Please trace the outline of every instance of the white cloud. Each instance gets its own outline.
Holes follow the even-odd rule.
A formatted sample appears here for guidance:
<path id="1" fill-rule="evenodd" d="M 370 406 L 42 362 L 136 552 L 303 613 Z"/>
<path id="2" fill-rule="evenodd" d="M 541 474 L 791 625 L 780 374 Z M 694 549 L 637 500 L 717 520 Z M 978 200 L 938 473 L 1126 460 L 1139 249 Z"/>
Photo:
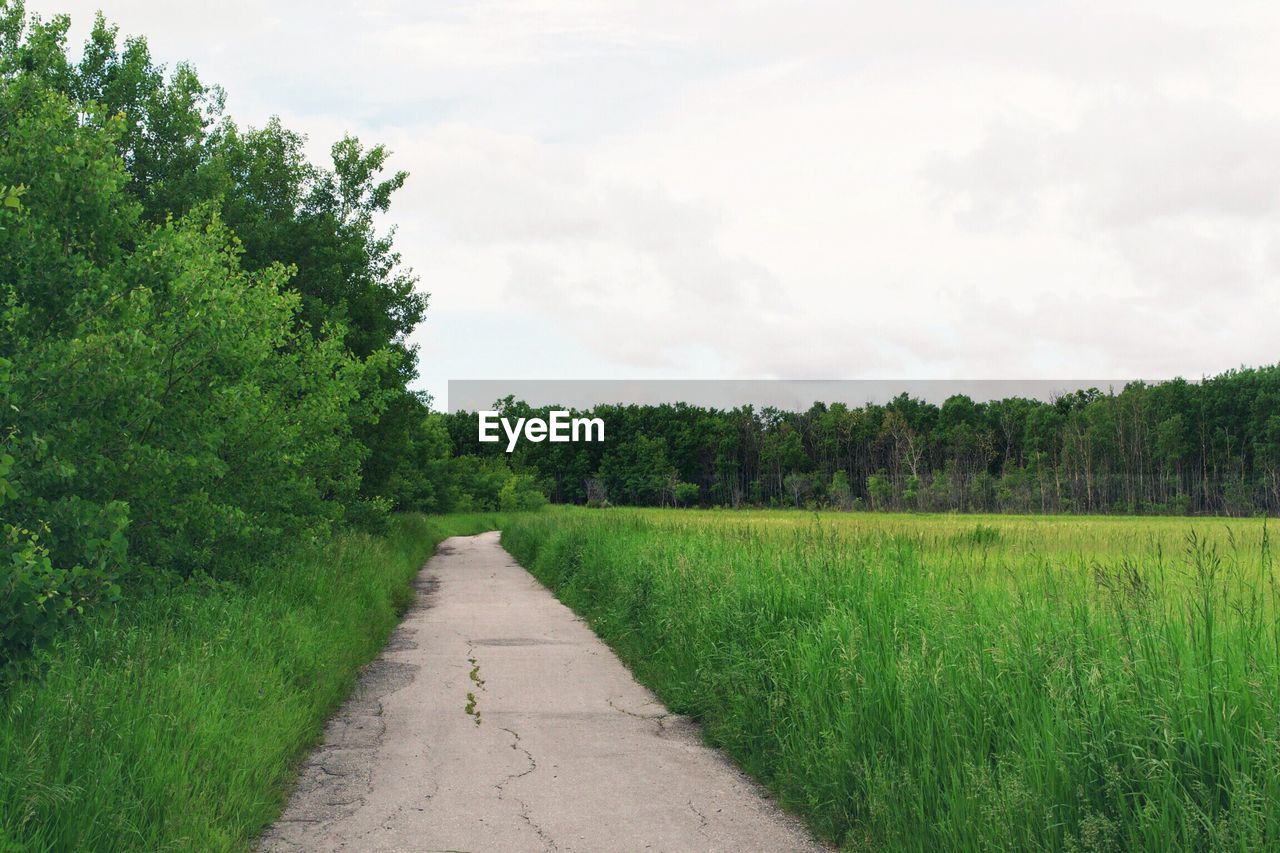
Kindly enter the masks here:
<path id="1" fill-rule="evenodd" d="M 412 180 L 393 209 L 404 254 L 433 293 L 431 318 L 422 331 L 425 380 L 438 394 L 449 376 L 539 369 L 547 378 L 643 374 L 820 377 L 1032 377 L 1192 375 L 1276 359 L 1270 320 L 1277 312 L 1280 108 L 1273 91 L 1280 68 L 1280 9 L 1269 3 L 1071 2 L 1054 4 L 907 2 L 588 2 L 584 0 L 334 3 L 224 4 L 222 14 L 151 0 L 97 0 L 70 5 L 82 32 L 97 4 L 128 32 L 146 32 L 161 59 L 187 58 L 230 92 L 232 112 L 258 124 L 274 111 L 311 136 L 318 154 L 342 129 L 389 143 Z M 538 357 L 507 348 L 519 324 L 521 347 L 545 340 Z"/>

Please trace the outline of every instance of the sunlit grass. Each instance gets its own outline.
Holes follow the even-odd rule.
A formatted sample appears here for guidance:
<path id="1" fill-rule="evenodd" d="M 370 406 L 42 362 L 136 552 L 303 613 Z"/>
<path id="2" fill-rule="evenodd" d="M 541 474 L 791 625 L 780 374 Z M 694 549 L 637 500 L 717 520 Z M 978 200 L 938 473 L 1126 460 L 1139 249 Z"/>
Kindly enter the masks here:
<path id="1" fill-rule="evenodd" d="M 809 819 L 818 832 L 854 849 L 1258 849 L 1280 845 L 1280 612 L 1268 531 L 1263 520 L 620 511 L 556 513 L 513 521 L 504 529 L 504 544 L 596 628 L 673 709 L 700 718 L 708 735 Z"/>
<path id="2" fill-rule="evenodd" d="M 441 538 L 495 528 L 494 516 L 401 516 L 385 538 L 345 533 L 326 547 L 303 551 L 254 573 L 249 585 L 183 586 L 125 602 L 116 614 L 98 613 L 67 633 L 0 697 L 0 849 L 71 850 L 247 850 L 257 832 L 280 811 L 302 752 L 319 736 L 323 722 L 349 692 L 359 668 L 377 654 L 412 595 L 410 581 Z"/>

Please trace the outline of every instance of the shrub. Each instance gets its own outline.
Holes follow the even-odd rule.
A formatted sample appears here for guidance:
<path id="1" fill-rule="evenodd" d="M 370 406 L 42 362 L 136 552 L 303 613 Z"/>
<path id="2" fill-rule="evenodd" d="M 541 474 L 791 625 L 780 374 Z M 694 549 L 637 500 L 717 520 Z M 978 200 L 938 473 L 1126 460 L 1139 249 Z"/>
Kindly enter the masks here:
<path id="1" fill-rule="evenodd" d="M 124 534 L 128 516 L 122 503 L 112 502 L 101 515 L 92 509 L 79 515 L 80 527 L 91 532 L 82 538 L 86 560 L 69 568 L 55 565 L 41 536 L 48 537 L 48 524 L 41 524 L 34 529 L 6 521 L 0 530 L 0 666 L 26 655 L 35 646 L 51 638 L 58 630 L 98 600 L 118 597 L 117 579 L 123 567 L 126 548 Z M 19 494 L 10 478 L 17 461 L 14 454 L 20 436 L 11 425 L 0 438 L 0 508 Z M 10 392 L 11 362 L 0 357 L 0 402 L 6 411 L 16 411 Z"/>
<path id="2" fill-rule="evenodd" d="M 677 482 L 674 488 L 674 495 L 675 503 L 680 506 L 688 506 L 697 503 L 699 496 L 699 487 L 694 483 L 684 482 Z"/>
<path id="3" fill-rule="evenodd" d="M 547 499 L 532 476 L 525 474 L 511 476 L 502 487 L 499 494 L 499 508 L 502 512 L 523 511 L 531 511 L 540 509 L 547 504 Z"/>

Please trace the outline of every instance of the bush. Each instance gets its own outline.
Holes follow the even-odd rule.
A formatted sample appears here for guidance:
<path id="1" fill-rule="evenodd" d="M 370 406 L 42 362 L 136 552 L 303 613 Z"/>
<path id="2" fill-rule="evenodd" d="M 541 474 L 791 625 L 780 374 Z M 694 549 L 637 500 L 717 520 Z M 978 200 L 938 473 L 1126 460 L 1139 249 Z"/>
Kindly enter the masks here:
<path id="1" fill-rule="evenodd" d="M 873 509 L 881 510 L 887 508 L 892 496 L 892 484 L 886 472 L 882 469 L 867 477 L 867 492 L 870 497 Z"/>
<path id="2" fill-rule="evenodd" d="M 348 507 L 345 519 L 346 523 L 352 528 L 373 535 L 383 535 L 388 532 L 391 519 L 392 503 L 390 499 L 380 497 L 357 500 Z"/>
<path id="3" fill-rule="evenodd" d="M 447 499 L 447 507 L 454 512 L 523 511 L 539 509 L 549 501 L 532 475 L 514 473 L 503 458 L 466 455 L 452 458 L 449 463 L 450 490 Z"/>
<path id="4" fill-rule="evenodd" d="M 505 482 L 500 491 L 498 508 L 503 512 L 524 511 L 531 511 L 540 509 L 548 503 L 547 499 L 540 489 L 532 476 L 526 474 L 514 475 Z"/>
<path id="5" fill-rule="evenodd" d="M 388 152 L 347 137 L 331 148 L 331 169 L 308 162 L 303 139 L 275 122 L 244 131 L 222 113 L 222 95 L 183 64 L 169 73 L 152 62 L 144 39 L 125 40 L 99 18 L 77 60 L 67 56 L 68 18 L 29 19 L 21 3 L 0 3 L 0 355 L 12 365 L 3 425 L 13 489 L 5 505 L 13 594 L 51 604 L 53 590 L 79 589 L 73 610 L 87 604 L 103 565 L 106 590 L 123 563 L 125 542 L 132 576 L 147 583 L 168 575 L 238 577 L 273 551 L 324 539 L 343 520 L 369 530 L 385 529 L 387 507 L 443 509 L 448 436 L 423 395 L 407 391 L 416 360 L 405 336 L 421 318 L 427 301 L 376 223 L 407 176 L 382 176 Z"/>
<path id="6" fill-rule="evenodd" d="M 117 599 L 119 593 L 118 578 L 123 569 L 126 546 L 123 532 L 127 525 L 127 510 L 121 502 L 112 502 L 99 514 L 95 508 L 75 515 L 86 559 L 68 568 L 55 564 L 42 538 L 49 536 L 49 526 L 44 522 L 33 528 L 7 522 L 0 526 L 0 659 L 0 667 L 29 653 L 38 644 L 50 640 L 59 630 L 97 601 Z M 17 460 L 14 455 L 20 433 L 11 425 L 0 438 L 0 508 L 19 494 L 11 478 Z M 10 362 L 0 357 L 0 403 L 8 413 L 16 410 L 10 391 Z"/>
<path id="7" fill-rule="evenodd" d="M 699 496 L 699 488 L 696 483 L 682 482 L 676 483 L 674 490 L 674 497 L 676 505 L 681 506 L 689 506 L 697 503 Z"/>
<path id="8" fill-rule="evenodd" d="M 853 507 L 853 497 L 852 488 L 847 473 L 843 470 L 839 470 L 833 473 L 831 482 L 828 488 L 828 500 L 833 507 L 847 511 Z"/>

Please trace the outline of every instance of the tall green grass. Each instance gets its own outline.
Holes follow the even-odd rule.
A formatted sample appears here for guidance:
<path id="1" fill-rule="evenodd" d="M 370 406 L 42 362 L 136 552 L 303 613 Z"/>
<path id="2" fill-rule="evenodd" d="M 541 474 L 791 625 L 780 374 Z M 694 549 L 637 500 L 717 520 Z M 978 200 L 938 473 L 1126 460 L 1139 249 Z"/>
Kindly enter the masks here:
<path id="1" fill-rule="evenodd" d="M 352 688 L 358 669 L 376 655 L 412 598 L 411 579 L 442 538 L 496 528 L 496 517 L 477 516 L 400 516 L 384 538 L 352 533 L 253 573 L 245 585 L 185 585 L 131 599 L 114 613 L 99 613 L 65 634 L 0 696 L 0 848 L 47 850 L 221 850 L 249 848 L 254 837 L 281 809 L 302 751 L 316 740 L 324 722 Z"/>
<path id="2" fill-rule="evenodd" d="M 818 833 L 851 849 L 934 850 L 1254 850 L 1280 847 L 1280 600 L 1267 533 L 1261 521 L 824 515 L 608 510 L 515 519 L 502 532 L 505 546 L 593 626 L 673 710 L 699 718 L 707 735 L 809 820 Z"/>

